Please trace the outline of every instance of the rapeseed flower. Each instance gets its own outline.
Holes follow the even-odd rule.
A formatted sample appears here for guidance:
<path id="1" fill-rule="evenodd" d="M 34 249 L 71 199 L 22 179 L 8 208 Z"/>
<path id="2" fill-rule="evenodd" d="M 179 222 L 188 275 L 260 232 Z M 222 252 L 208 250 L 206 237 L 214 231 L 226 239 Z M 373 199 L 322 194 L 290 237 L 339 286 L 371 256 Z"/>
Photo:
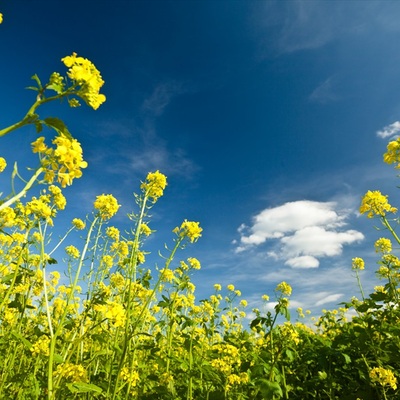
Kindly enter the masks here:
<path id="1" fill-rule="evenodd" d="M 120 206 L 117 201 L 115 197 L 110 194 L 108 195 L 103 194 L 98 196 L 97 196 L 95 201 L 94 204 L 94 208 L 98 210 L 100 215 L 101 219 L 106 220 L 107 220 L 114 216 L 118 210 Z"/>
<path id="2" fill-rule="evenodd" d="M 164 190 L 167 185 L 167 180 L 166 176 L 161 173 L 157 169 L 157 171 L 149 173 L 146 178 L 146 181 L 142 183 L 140 187 L 145 194 L 149 197 L 155 202 L 158 198 L 162 196 Z"/>
<path id="3" fill-rule="evenodd" d="M 394 390 L 398 389 L 397 388 L 397 378 L 396 378 L 391 370 L 383 368 L 384 367 L 376 367 L 372 369 L 371 369 L 369 373 L 369 375 L 372 381 L 373 382 L 377 383 L 383 386 L 389 386 Z"/>
<path id="4" fill-rule="evenodd" d="M 104 80 L 102 78 L 100 73 L 93 63 L 87 59 L 82 57 L 78 57 L 75 52 L 70 56 L 66 56 L 61 60 L 69 69 L 67 73 L 68 77 L 73 81 L 74 85 L 78 87 L 76 94 L 95 110 L 107 99 L 104 95 L 99 93 L 101 88 L 104 84 Z M 73 106 L 77 106 L 76 102 Z"/>
<path id="5" fill-rule="evenodd" d="M 390 240 L 391 239 L 383 238 L 379 238 L 375 243 L 375 251 L 378 253 L 390 253 L 392 250 L 392 244 Z"/>
<path id="6" fill-rule="evenodd" d="M 119 229 L 115 227 L 111 226 L 106 229 L 106 235 L 110 238 L 116 241 L 117 242 L 119 241 L 120 233 Z"/>
<path id="7" fill-rule="evenodd" d="M 356 257 L 352 259 L 352 269 L 355 270 L 364 270 L 365 267 L 365 263 L 363 259 L 358 257 Z"/>
<path id="8" fill-rule="evenodd" d="M 85 222 L 82 220 L 78 218 L 74 218 L 72 221 L 73 226 L 77 229 L 79 230 L 83 230 L 85 227 Z"/>
<path id="9" fill-rule="evenodd" d="M 65 362 L 66 363 L 59 364 L 56 369 L 53 373 L 56 377 L 60 376 L 63 377 L 69 381 L 74 382 L 87 382 L 88 378 L 87 377 L 87 372 L 82 365 Z"/>
<path id="10" fill-rule="evenodd" d="M 383 155 L 383 159 L 385 163 L 389 164 L 398 163 L 395 167 L 396 168 L 400 168 L 400 138 L 397 139 L 397 140 L 389 142 L 387 146 L 387 152 Z"/>
<path id="11" fill-rule="evenodd" d="M 80 254 L 79 250 L 75 247 L 76 246 L 71 245 L 65 248 L 66 253 L 71 257 L 76 259 L 79 258 Z"/>
<path id="12" fill-rule="evenodd" d="M 189 239 L 191 243 L 195 242 L 198 238 L 202 236 L 201 233 L 203 229 L 199 226 L 199 222 L 195 222 L 184 220 L 180 227 L 177 227 L 172 231 L 182 238 L 186 238 L 185 237 Z"/>
<path id="13" fill-rule="evenodd" d="M 389 212 L 393 213 L 397 212 L 397 208 L 393 207 L 389 204 L 387 199 L 388 195 L 382 195 L 380 191 L 368 191 L 363 198 L 361 205 L 359 210 L 361 214 L 368 213 L 367 216 L 369 218 L 373 218 L 374 216 L 385 217 L 386 213 Z"/>
<path id="14" fill-rule="evenodd" d="M 292 289 L 290 285 L 284 281 L 280 283 L 279 283 L 276 288 L 275 290 L 281 292 L 283 295 L 290 296 L 292 292 Z"/>
<path id="15" fill-rule="evenodd" d="M 0 173 L 4 171 L 7 165 L 7 164 L 6 160 L 2 157 L 0 157 Z"/>

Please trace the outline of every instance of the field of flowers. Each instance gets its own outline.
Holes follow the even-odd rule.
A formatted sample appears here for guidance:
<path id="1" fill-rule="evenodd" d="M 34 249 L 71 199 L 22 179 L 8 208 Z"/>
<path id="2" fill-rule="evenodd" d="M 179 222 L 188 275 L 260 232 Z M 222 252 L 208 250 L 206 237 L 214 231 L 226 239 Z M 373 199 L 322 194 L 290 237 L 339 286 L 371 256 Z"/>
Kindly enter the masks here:
<path id="1" fill-rule="evenodd" d="M 399 221 L 395 216 L 396 210 L 379 191 L 367 192 L 362 201 L 360 212 L 381 221 L 389 238 L 383 237 L 374 244 L 380 259 L 377 274 L 383 281 L 370 295 L 364 294 L 358 274 L 365 267 L 362 258 L 355 258 L 349 265 L 355 272 L 360 286 L 361 300 L 354 297 L 337 310 L 327 311 L 312 326 L 302 323 L 303 311 L 298 308 L 296 322 L 292 322 L 288 311 L 292 289 L 286 281 L 278 284 L 271 298 L 276 304 L 274 311 L 248 310 L 246 301 L 233 285 L 214 285 L 214 295 L 199 302 L 190 275 L 202 267 L 196 258 L 179 259 L 179 250 L 196 242 L 203 234 L 199 223 L 185 220 L 171 231 L 171 242 L 161 268 L 150 270 L 145 266 L 146 240 L 153 232 L 149 212 L 163 194 L 167 184 L 167 178 L 158 171 L 150 172 L 139 185 L 135 197 L 137 208 L 129 216 L 131 227 L 129 234 L 121 231 L 110 222 L 120 206 L 112 194 L 101 194 L 94 199 L 93 212 L 84 219 L 72 218 L 70 229 L 54 244 L 51 234 L 59 211 L 65 209 L 67 203 L 62 190 L 81 177 L 86 164 L 80 144 L 71 134 L 62 120 L 55 118 L 39 118 L 38 109 L 46 103 L 66 99 L 70 107 L 78 107 L 80 100 L 96 110 L 106 99 L 100 91 L 104 81 L 92 62 L 75 54 L 61 59 L 67 70 L 66 75 L 54 72 L 45 85 L 34 75 L 35 101 L 22 120 L 0 131 L 0 137 L 29 125 L 36 129 L 39 138 L 30 144 L 39 161 L 28 179 L 22 179 L 16 166 L 11 172 L 13 183 L 18 181 L 21 188 L 1 197 L 0 202 L 0 399 L 60 399 L 135 399 L 212 400 L 233 399 L 400 399 L 397 380 L 400 376 L 400 319 L 399 300 L 400 260 L 392 251 L 392 240 L 398 247 L 400 240 L 394 229 Z M 387 163 L 400 165 L 400 138 L 389 143 L 383 160 Z M 64 269 L 54 272 L 54 253 L 65 250 Z M 82 248 L 78 248 L 68 242 L 75 234 L 82 238 Z M 0 156 L 0 172 L 4 173 L 10 170 L 6 160 Z M 255 315 L 248 326 L 245 313 Z M 270 299 L 265 295 L 259 300 L 267 303 Z M 350 312 L 356 316 L 347 319 Z"/>

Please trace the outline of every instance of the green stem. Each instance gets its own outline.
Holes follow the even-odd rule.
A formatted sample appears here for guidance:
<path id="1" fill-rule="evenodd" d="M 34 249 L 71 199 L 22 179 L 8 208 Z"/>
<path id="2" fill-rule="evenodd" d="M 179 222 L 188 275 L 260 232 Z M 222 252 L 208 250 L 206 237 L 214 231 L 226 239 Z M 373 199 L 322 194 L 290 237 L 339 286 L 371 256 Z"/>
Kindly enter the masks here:
<path id="1" fill-rule="evenodd" d="M 12 197 L 8 200 L 0 205 L 0 211 L 11 205 L 26 195 L 28 191 L 33 185 L 37 179 L 38 177 L 44 170 L 41 166 L 34 174 L 26 184 L 24 188 L 17 194 Z"/>
<path id="2" fill-rule="evenodd" d="M 386 218 L 387 217 L 381 217 L 381 219 L 383 223 L 388 229 L 391 233 L 397 242 L 399 245 L 400 243 L 400 239 L 391 226 Z"/>
<path id="3" fill-rule="evenodd" d="M 80 259 L 75 275 L 75 277 L 70 290 L 64 312 L 61 317 L 56 330 L 51 340 L 50 347 L 50 353 L 48 363 L 48 400 L 54 400 L 53 373 L 53 367 L 55 347 L 57 337 L 60 333 L 63 326 L 64 321 L 68 312 L 68 306 L 73 298 L 74 294 L 80 275 L 84 260 L 85 260 L 87 251 L 89 246 L 91 235 L 95 225 L 100 217 L 95 217 L 88 231 L 86 240 Z"/>

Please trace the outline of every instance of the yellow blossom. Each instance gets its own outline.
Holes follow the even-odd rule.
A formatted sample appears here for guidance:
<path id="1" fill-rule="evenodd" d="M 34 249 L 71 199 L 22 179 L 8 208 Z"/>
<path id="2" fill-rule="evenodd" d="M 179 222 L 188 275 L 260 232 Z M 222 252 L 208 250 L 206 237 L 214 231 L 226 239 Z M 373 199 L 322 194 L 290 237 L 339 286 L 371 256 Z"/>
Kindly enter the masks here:
<path id="1" fill-rule="evenodd" d="M 43 335 L 34 343 L 30 349 L 33 355 L 38 355 L 42 354 L 46 356 L 50 355 L 49 354 L 49 348 L 50 340 L 47 336 Z"/>
<path id="2" fill-rule="evenodd" d="M 391 370 L 383 368 L 384 367 L 376 367 L 372 369 L 371 369 L 369 373 L 369 375 L 372 381 L 373 382 L 377 383 L 383 386 L 389 386 L 394 390 L 398 389 L 397 388 L 397 378 L 396 378 Z"/>
<path id="3" fill-rule="evenodd" d="M 81 365 L 74 364 L 65 362 L 66 363 L 59 364 L 54 372 L 54 374 L 57 378 L 59 376 L 63 377 L 69 381 L 74 382 L 87 382 L 88 378 L 87 377 L 87 373 L 84 367 Z"/>
<path id="4" fill-rule="evenodd" d="M 72 221 L 72 223 L 76 229 L 81 230 L 85 228 L 85 222 L 78 218 L 74 218 Z"/>
<path id="5" fill-rule="evenodd" d="M 173 231 L 175 233 L 181 238 L 183 238 L 187 237 L 190 241 L 191 243 L 196 242 L 198 238 L 202 236 L 201 233 L 203 229 L 199 226 L 199 222 L 193 222 L 185 220 L 184 221 L 180 227 L 176 227 Z"/>
<path id="6" fill-rule="evenodd" d="M 235 289 L 235 286 L 233 284 L 229 284 L 228 286 L 227 284 L 227 290 L 232 291 L 232 293 Z"/>
<path id="7" fill-rule="evenodd" d="M 201 268 L 200 262 L 195 258 L 191 257 L 193 258 L 188 258 L 187 260 L 189 263 L 191 267 L 192 268 L 196 270 L 200 270 Z"/>
<path id="8" fill-rule="evenodd" d="M 106 229 L 106 235 L 112 239 L 116 241 L 119 241 L 120 233 L 119 229 L 115 227 L 111 226 Z"/>
<path id="9" fill-rule="evenodd" d="M 140 227 L 140 232 L 146 236 L 149 236 L 150 235 L 152 231 L 151 230 L 148 226 L 147 224 L 143 223 L 142 223 Z"/>
<path id="10" fill-rule="evenodd" d="M 120 206 L 115 198 L 115 197 L 110 194 L 108 195 L 103 194 L 98 196 L 97 196 L 95 201 L 94 204 L 94 208 L 98 210 L 101 218 L 104 220 L 107 220 L 114 216 L 118 210 Z"/>
<path id="11" fill-rule="evenodd" d="M 284 281 L 280 283 L 279 283 L 276 288 L 275 290 L 278 291 L 280 291 L 283 295 L 290 296 L 292 292 L 292 290 L 291 286 Z"/>
<path id="12" fill-rule="evenodd" d="M 397 212 L 397 209 L 389 204 L 387 198 L 389 196 L 382 195 L 380 191 L 368 191 L 363 198 L 361 205 L 359 210 L 361 214 L 367 213 L 368 218 L 373 218 L 374 216 L 385 217 L 386 213 L 389 212 L 393 213 Z"/>
<path id="13" fill-rule="evenodd" d="M 76 247 L 72 245 L 65 247 L 66 254 L 67 253 L 70 257 L 75 258 L 79 258 L 80 254 L 79 250 Z"/>
<path id="14" fill-rule="evenodd" d="M 7 165 L 7 164 L 6 160 L 2 157 L 0 157 L 0 172 L 3 172 Z"/>
<path id="15" fill-rule="evenodd" d="M 146 176 L 146 181 L 141 184 L 141 188 L 144 193 L 155 201 L 163 195 L 164 190 L 167 185 L 167 181 L 166 176 L 161 173 L 157 170 L 156 172 L 151 172 Z"/>
<path id="16" fill-rule="evenodd" d="M 222 288 L 220 284 L 214 284 L 214 289 L 217 291 L 221 291 Z"/>
<path id="17" fill-rule="evenodd" d="M 364 270 L 365 266 L 364 260 L 362 258 L 356 257 L 352 259 L 352 269 L 355 270 Z"/>
<path id="18" fill-rule="evenodd" d="M 100 73 L 94 65 L 89 60 L 82 57 L 78 57 L 76 53 L 74 53 L 70 56 L 64 57 L 61 61 L 69 68 L 67 75 L 74 83 L 78 88 L 76 94 L 95 110 L 106 100 L 105 96 L 99 93 L 104 83 Z M 76 107 L 76 102 L 72 105 Z"/>
<path id="19" fill-rule="evenodd" d="M 0 25 L 3 21 L 3 15 L 4 14 L 0 13 Z"/>
<path id="20" fill-rule="evenodd" d="M 379 238 L 375 243 L 375 251 L 378 253 L 390 253 L 392 250 L 392 244 L 389 238 Z"/>
<path id="21" fill-rule="evenodd" d="M 400 138 L 397 139 L 397 140 L 389 142 L 387 146 L 387 152 L 383 155 L 383 159 L 385 163 L 389 164 L 398 163 L 395 167 L 396 168 L 400 168 Z"/>

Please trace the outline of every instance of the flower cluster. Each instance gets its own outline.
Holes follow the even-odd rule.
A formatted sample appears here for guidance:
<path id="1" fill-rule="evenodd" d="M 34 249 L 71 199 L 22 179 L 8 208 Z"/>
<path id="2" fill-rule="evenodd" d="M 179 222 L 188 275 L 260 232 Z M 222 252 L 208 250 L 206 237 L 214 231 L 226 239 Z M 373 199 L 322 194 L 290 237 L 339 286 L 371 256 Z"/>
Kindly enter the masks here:
<path id="1" fill-rule="evenodd" d="M 107 220 L 113 217 L 117 212 L 120 206 L 118 203 L 116 198 L 110 194 L 107 195 L 104 194 L 97 196 L 95 201 L 94 204 L 94 208 L 98 211 L 100 216 L 102 220 Z"/>
<path id="2" fill-rule="evenodd" d="M 47 146 L 44 142 L 45 138 L 44 137 L 40 137 L 32 143 L 32 151 L 35 153 L 39 153 L 42 157 L 41 164 L 45 171 L 45 179 L 48 183 L 52 183 L 56 176 L 58 181 L 63 188 L 72 184 L 73 180 L 82 176 L 82 169 L 87 167 L 87 162 L 83 160 L 83 153 L 81 145 L 76 139 L 70 138 L 63 134 L 61 134 L 55 138 L 52 142 L 56 147 L 54 149 Z"/>
<path id="3" fill-rule="evenodd" d="M 391 370 L 380 367 L 376 367 L 370 370 L 369 375 L 372 381 L 373 382 L 377 383 L 383 386 L 390 386 L 394 391 L 397 387 L 397 378 L 396 378 Z"/>
<path id="4" fill-rule="evenodd" d="M 356 257 L 352 259 L 352 269 L 355 270 L 364 270 L 365 267 L 365 263 L 363 259 L 358 257 Z"/>
<path id="5" fill-rule="evenodd" d="M 203 229 L 199 226 L 199 222 L 195 222 L 184 220 L 180 227 L 176 227 L 173 231 L 175 233 L 181 238 L 188 238 L 190 241 L 192 243 L 198 240 L 198 238 L 202 236 L 201 233 Z"/>
<path id="6" fill-rule="evenodd" d="M 398 163 L 395 167 L 396 168 L 400 168 L 400 138 L 397 139 L 397 140 L 389 142 L 387 146 L 387 152 L 383 155 L 383 159 L 385 163 L 389 164 Z"/>
<path id="7" fill-rule="evenodd" d="M 141 184 L 141 188 L 144 193 L 150 198 L 155 201 L 163 195 L 164 190 L 167 185 L 167 181 L 166 176 L 161 173 L 157 170 L 156 172 L 151 172 L 146 176 L 146 181 Z"/>
<path id="8" fill-rule="evenodd" d="M 368 218 L 372 218 L 375 216 L 381 217 L 385 217 L 386 213 L 389 212 L 393 213 L 397 212 L 397 209 L 389 204 L 387 198 L 389 196 L 382 195 L 380 191 L 368 191 L 363 198 L 361 205 L 359 210 L 361 214 L 367 213 Z"/>
<path id="9" fill-rule="evenodd" d="M 68 77 L 73 81 L 74 85 L 78 87 L 78 91 L 74 92 L 95 110 L 107 99 L 104 95 L 99 93 L 102 86 L 103 86 L 104 82 L 99 72 L 92 62 L 87 59 L 82 57 L 78 57 L 75 52 L 70 56 L 66 56 L 61 60 L 69 69 L 67 73 Z M 74 101 L 73 106 L 78 105 Z"/>

